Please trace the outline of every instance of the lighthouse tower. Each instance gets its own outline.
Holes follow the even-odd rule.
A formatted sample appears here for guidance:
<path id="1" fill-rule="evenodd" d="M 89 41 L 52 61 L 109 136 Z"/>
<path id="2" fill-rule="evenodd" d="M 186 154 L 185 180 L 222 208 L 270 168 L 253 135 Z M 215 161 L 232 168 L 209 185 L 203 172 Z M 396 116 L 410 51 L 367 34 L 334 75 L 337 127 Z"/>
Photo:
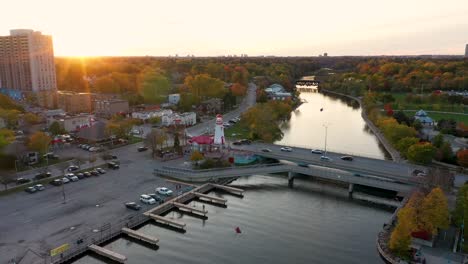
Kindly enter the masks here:
<path id="1" fill-rule="evenodd" d="M 225 144 L 224 129 L 222 115 L 218 114 L 216 117 L 215 129 L 214 140 L 214 144 L 219 145 L 223 145 Z"/>

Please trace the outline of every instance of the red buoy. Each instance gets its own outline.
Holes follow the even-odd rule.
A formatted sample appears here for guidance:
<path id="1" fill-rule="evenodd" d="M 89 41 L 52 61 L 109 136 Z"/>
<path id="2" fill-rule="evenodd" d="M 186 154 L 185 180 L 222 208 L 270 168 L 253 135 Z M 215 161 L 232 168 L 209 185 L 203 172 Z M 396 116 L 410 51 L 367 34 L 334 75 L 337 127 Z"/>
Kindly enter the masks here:
<path id="1" fill-rule="evenodd" d="M 241 233 L 241 231 L 239 227 L 236 227 L 235 229 L 236 233 L 239 233 L 237 234 Z"/>

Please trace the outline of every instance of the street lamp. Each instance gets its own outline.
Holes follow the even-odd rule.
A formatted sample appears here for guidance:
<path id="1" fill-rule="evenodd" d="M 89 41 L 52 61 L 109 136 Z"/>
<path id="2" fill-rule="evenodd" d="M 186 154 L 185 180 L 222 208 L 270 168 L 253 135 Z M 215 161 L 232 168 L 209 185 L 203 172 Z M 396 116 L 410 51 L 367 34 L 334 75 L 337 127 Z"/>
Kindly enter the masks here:
<path id="1" fill-rule="evenodd" d="M 325 136 L 324 149 L 325 155 L 324 153 L 325 157 L 327 153 L 327 141 L 328 127 L 330 124 L 331 123 L 327 123 L 323 124 L 323 127 L 325 127 Z"/>

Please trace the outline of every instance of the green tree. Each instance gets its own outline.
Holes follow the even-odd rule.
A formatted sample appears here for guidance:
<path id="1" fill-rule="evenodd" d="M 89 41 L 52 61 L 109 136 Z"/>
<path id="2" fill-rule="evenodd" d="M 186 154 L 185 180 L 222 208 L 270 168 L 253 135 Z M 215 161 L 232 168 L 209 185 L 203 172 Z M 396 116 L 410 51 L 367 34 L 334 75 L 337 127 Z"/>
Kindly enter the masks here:
<path id="1" fill-rule="evenodd" d="M 431 190 L 431 192 L 427 195 L 423 201 L 421 210 L 422 214 L 421 218 L 424 226 L 424 230 L 436 234 L 438 229 L 444 228 L 442 229 L 448 228 L 449 224 L 449 212 L 447 199 L 441 189 L 438 187 Z"/>
<path id="2" fill-rule="evenodd" d="M 17 125 L 19 119 L 20 111 L 14 109 L 10 110 L 2 109 L 0 107 L 0 118 L 4 119 L 8 128 L 15 128 Z"/>
<path id="3" fill-rule="evenodd" d="M 39 116 L 35 114 L 31 113 L 25 113 L 23 116 L 23 120 L 29 124 L 36 124 L 40 122 L 41 120 Z"/>
<path id="4" fill-rule="evenodd" d="M 15 140 L 15 136 L 13 131 L 6 129 L 0 129 L 0 150 L 1 150 L 6 146 L 8 145 Z"/>
<path id="5" fill-rule="evenodd" d="M 435 149 L 432 145 L 431 143 L 418 143 L 408 148 L 407 155 L 408 160 L 409 160 L 416 163 L 423 164 L 430 164 L 435 154 Z"/>
<path id="6" fill-rule="evenodd" d="M 432 140 L 432 144 L 437 148 L 440 148 L 444 142 L 444 137 L 442 133 L 437 134 Z"/>
<path id="7" fill-rule="evenodd" d="M 400 139 L 396 144 L 396 149 L 400 152 L 403 157 L 407 157 L 407 153 L 409 148 L 413 145 L 418 143 L 419 141 L 419 139 L 414 137 L 407 137 Z"/>
<path id="8" fill-rule="evenodd" d="M 200 102 L 202 100 L 206 98 L 223 98 L 225 93 L 224 84 L 221 80 L 211 77 L 207 74 L 199 74 L 193 77 L 191 76 L 186 77 L 184 84 L 189 88 L 190 92 L 194 95 L 196 102 Z"/>
<path id="9" fill-rule="evenodd" d="M 148 119 L 148 122 L 151 124 L 157 124 L 161 122 L 161 117 L 157 116 L 153 117 L 152 117 Z"/>
<path id="10" fill-rule="evenodd" d="M 458 191 L 456 200 L 456 204 L 455 209 L 453 213 L 453 221 L 459 228 L 463 224 L 468 223 L 468 184 L 465 183 Z"/>
<path id="11" fill-rule="evenodd" d="M 53 136 L 58 135 L 65 134 L 66 132 L 66 130 L 56 121 L 53 121 L 49 127 L 49 131 Z"/>
<path id="12" fill-rule="evenodd" d="M 30 150 L 38 152 L 42 154 L 43 154 L 47 153 L 52 139 L 46 134 L 42 132 L 36 132 L 30 136 L 27 145 Z"/>
<path id="13" fill-rule="evenodd" d="M 165 101 L 169 92 L 171 87 L 168 79 L 160 72 L 153 70 L 145 70 L 140 77 L 141 81 L 139 87 L 140 94 L 142 95 L 146 103 L 160 103 Z"/>

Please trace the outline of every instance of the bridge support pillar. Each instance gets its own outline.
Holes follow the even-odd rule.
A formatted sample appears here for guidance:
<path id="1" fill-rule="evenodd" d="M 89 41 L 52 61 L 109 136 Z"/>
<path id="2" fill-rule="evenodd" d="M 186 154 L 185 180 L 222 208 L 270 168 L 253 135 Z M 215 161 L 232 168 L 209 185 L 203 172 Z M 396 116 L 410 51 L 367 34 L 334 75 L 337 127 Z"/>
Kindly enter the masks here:
<path id="1" fill-rule="evenodd" d="M 353 198 L 352 196 L 354 189 L 354 185 L 353 183 L 349 183 L 348 190 L 348 196 L 351 200 Z"/>
<path id="2" fill-rule="evenodd" d="M 292 172 L 288 172 L 288 187 L 293 188 L 294 178 L 294 173 Z"/>

